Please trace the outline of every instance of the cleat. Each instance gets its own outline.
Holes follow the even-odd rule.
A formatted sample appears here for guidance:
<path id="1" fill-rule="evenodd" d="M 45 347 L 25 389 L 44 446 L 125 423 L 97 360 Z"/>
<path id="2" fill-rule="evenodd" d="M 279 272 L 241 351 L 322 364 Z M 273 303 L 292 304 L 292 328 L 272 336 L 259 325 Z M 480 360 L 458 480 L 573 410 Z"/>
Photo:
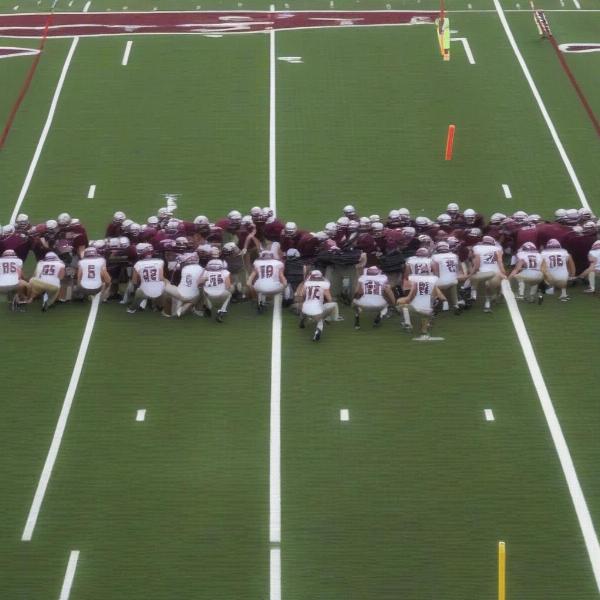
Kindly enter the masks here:
<path id="1" fill-rule="evenodd" d="M 208 316 L 206 317 L 211 317 L 212 315 L 212 310 L 210 308 L 206 307 L 204 311 L 204 315 Z"/>
<path id="2" fill-rule="evenodd" d="M 139 306 L 140 310 L 142 310 L 142 311 L 146 309 L 148 302 L 148 301 L 149 300 L 146 299 L 142 300 Z"/>
<path id="3" fill-rule="evenodd" d="M 587 288 L 583 290 L 583 293 L 590 294 L 596 293 L 594 288 Z"/>
<path id="4" fill-rule="evenodd" d="M 173 315 L 167 313 L 163 311 L 161 311 L 161 316 L 165 317 L 166 318 L 171 318 Z"/>
<path id="5" fill-rule="evenodd" d="M 429 342 L 444 341 L 445 338 L 439 337 L 433 337 L 428 334 L 423 334 L 417 338 L 413 338 L 413 341 L 425 342 Z"/>
<path id="6" fill-rule="evenodd" d="M 360 328 L 360 320 L 358 316 L 355 316 L 354 323 L 354 328 L 357 330 L 361 329 Z"/>
<path id="7" fill-rule="evenodd" d="M 225 322 L 224 321 L 224 316 L 226 315 L 226 311 L 219 310 L 217 313 L 216 320 L 216 322 L 221 323 Z"/>
<path id="8" fill-rule="evenodd" d="M 42 309 L 41 307 L 42 312 L 46 312 L 48 309 L 48 302 L 49 298 L 47 293 L 44 293 L 42 299 Z"/>
<path id="9" fill-rule="evenodd" d="M 300 319 L 299 326 L 300 329 L 304 329 L 305 327 L 306 317 L 303 317 Z"/>
<path id="10" fill-rule="evenodd" d="M 265 306 L 263 302 L 258 302 L 257 306 L 257 310 L 258 314 L 262 314 L 264 312 L 265 308 Z"/>
<path id="11" fill-rule="evenodd" d="M 520 295 L 515 295 L 515 299 L 518 300 L 523 300 L 525 299 L 524 295 L 518 294 Z"/>
<path id="12" fill-rule="evenodd" d="M 135 314 L 137 311 L 136 309 L 132 307 L 128 307 L 127 309 L 127 313 L 131 314 Z"/>
<path id="13" fill-rule="evenodd" d="M 484 306 L 483 312 L 487 313 L 491 313 L 492 312 L 490 300 L 486 300 Z"/>
<path id="14" fill-rule="evenodd" d="M 320 329 L 316 329 L 313 336 L 313 341 L 317 342 L 320 340 L 321 336 L 321 331 Z"/>
<path id="15" fill-rule="evenodd" d="M 454 307 L 453 311 L 454 315 L 458 316 L 462 314 L 463 310 L 463 307 L 459 305 L 458 305 Z"/>
<path id="16" fill-rule="evenodd" d="M 401 325 L 401 326 L 404 331 L 411 332 L 413 331 L 412 325 L 411 325 L 404 322 Z"/>
<path id="17" fill-rule="evenodd" d="M 382 319 L 381 314 L 378 314 L 374 320 L 373 325 L 375 327 L 379 326 L 381 322 Z"/>
<path id="18" fill-rule="evenodd" d="M 544 294 L 540 292 L 539 294 L 538 292 L 537 301 L 538 305 L 540 305 L 543 303 L 544 299 Z"/>
<path id="19" fill-rule="evenodd" d="M 571 297 L 569 296 L 562 296 L 558 299 L 562 302 L 566 302 L 571 300 Z"/>
<path id="20" fill-rule="evenodd" d="M 205 311 L 196 309 L 193 309 L 192 311 L 194 315 L 198 316 L 199 317 L 204 317 L 205 315 Z"/>

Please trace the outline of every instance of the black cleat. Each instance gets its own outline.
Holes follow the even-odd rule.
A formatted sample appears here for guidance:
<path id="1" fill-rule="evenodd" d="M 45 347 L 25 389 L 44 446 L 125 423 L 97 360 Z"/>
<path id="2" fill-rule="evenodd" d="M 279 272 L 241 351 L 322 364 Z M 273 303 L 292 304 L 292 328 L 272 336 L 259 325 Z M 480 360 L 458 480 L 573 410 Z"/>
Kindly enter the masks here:
<path id="1" fill-rule="evenodd" d="M 376 327 L 380 325 L 382 318 L 380 313 L 379 312 L 374 320 L 373 325 L 375 327 Z"/>
<path id="2" fill-rule="evenodd" d="M 321 336 L 321 331 L 320 329 L 316 329 L 313 336 L 313 341 L 317 342 L 320 340 Z"/>
<path id="3" fill-rule="evenodd" d="M 224 316 L 226 315 L 226 311 L 222 311 L 220 309 L 217 313 L 216 320 L 216 322 L 221 323 L 225 322 L 224 321 Z"/>
<path id="4" fill-rule="evenodd" d="M 299 324 L 299 328 L 303 329 L 305 328 L 305 324 L 306 318 L 304 317 L 303 316 L 300 320 Z"/>
<path id="5" fill-rule="evenodd" d="M 212 312 L 210 308 L 208 307 L 207 306 L 204 310 L 204 312 L 205 316 L 210 318 L 212 316 Z"/>
<path id="6" fill-rule="evenodd" d="M 354 328 L 358 330 L 359 328 L 360 330 L 360 320 L 359 316 L 355 316 L 354 323 Z"/>

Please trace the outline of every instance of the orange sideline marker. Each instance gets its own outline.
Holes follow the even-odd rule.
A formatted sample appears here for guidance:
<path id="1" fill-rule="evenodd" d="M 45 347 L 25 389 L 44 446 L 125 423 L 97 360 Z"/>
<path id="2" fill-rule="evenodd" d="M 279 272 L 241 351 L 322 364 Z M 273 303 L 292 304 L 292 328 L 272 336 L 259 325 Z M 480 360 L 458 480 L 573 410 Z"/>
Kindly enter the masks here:
<path id="1" fill-rule="evenodd" d="M 452 158 L 455 129 L 455 125 L 451 124 L 450 126 L 449 124 L 447 139 L 445 155 L 445 160 L 451 160 Z"/>

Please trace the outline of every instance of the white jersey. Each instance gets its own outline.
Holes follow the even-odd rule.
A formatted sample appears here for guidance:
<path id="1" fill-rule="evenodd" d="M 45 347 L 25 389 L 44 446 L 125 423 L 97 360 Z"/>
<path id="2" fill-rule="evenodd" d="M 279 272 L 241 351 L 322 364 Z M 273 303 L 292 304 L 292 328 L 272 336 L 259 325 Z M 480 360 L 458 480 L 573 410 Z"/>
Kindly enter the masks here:
<path id="1" fill-rule="evenodd" d="M 205 272 L 203 267 L 197 264 L 190 264 L 183 267 L 181 271 L 181 280 L 178 286 L 179 294 L 185 299 L 192 299 L 199 295 L 199 282 Z"/>
<path id="2" fill-rule="evenodd" d="M 61 282 L 59 278 L 59 273 L 65 266 L 63 262 L 59 260 L 52 260 L 50 261 L 42 260 L 37 263 L 35 271 L 34 277 L 55 287 L 60 287 Z"/>
<path id="3" fill-rule="evenodd" d="M 593 249 L 589 251 L 588 256 L 590 263 L 592 259 L 595 260 L 594 271 L 596 272 L 600 272 L 600 249 L 594 250 Z"/>
<path id="4" fill-rule="evenodd" d="M 438 265 L 439 271 L 439 275 L 438 286 L 448 286 L 457 284 L 458 280 L 459 265 L 460 263 L 458 256 L 454 253 L 450 252 L 445 252 L 443 253 L 435 254 L 432 258 L 434 262 Z"/>
<path id="5" fill-rule="evenodd" d="M 325 291 L 330 289 L 330 282 L 326 280 L 308 280 L 305 282 L 304 293 L 304 301 L 302 307 L 302 313 L 309 316 L 318 315 L 323 314 L 325 299 Z"/>
<path id="6" fill-rule="evenodd" d="M 281 261 L 273 259 L 256 259 L 253 265 L 257 275 L 257 282 L 262 281 L 272 283 L 276 285 L 280 285 L 280 274 L 284 269 L 284 265 Z"/>
<path id="7" fill-rule="evenodd" d="M 102 285 L 102 280 L 101 276 L 102 270 L 106 264 L 104 257 L 97 257 L 95 258 L 84 258 L 79 261 L 79 266 L 81 269 L 81 281 L 80 285 L 85 289 L 99 289 Z"/>
<path id="8" fill-rule="evenodd" d="M 139 260 L 135 263 L 134 268 L 140 277 L 140 288 L 148 298 L 158 298 L 163 294 L 165 287 L 165 283 L 163 279 L 164 260 L 155 258 L 147 258 Z"/>
<path id="9" fill-rule="evenodd" d="M 567 268 L 569 253 L 564 249 L 547 249 L 542 251 L 542 257 L 546 267 L 553 277 L 561 279 L 568 279 L 568 268 Z"/>
<path id="10" fill-rule="evenodd" d="M 431 313 L 433 304 L 433 295 L 434 289 L 438 281 L 438 277 L 431 275 L 413 275 L 408 278 L 412 283 L 416 283 L 416 294 L 411 303 L 414 309 L 420 312 Z"/>
<path id="11" fill-rule="evenodd" d="M 419 275 L 425 273 L 427 274 L 431 272 L 431 268 L 432 260 L 430 257 L 426 257 L 412 256 L 407 259 L 406 263 L 409 267 L 410 274 L 415 275 Z"/>
<path id="12" fill-rule="evenodd" d="M 220 296 L 227 292 L 226 282 L 226 278 L 230 275 L 229 271 L 225 269 L 222 269 L 218 271 L 206 271 L 205 275 L 208 277 L 204 285 L 204 291 L 209 295 L 216 296 Z"/>
<path id="13" fill-rule="evenodd" d="M 19 269 L 21 269 L 23 264 L 22 260 L 17 257 L 5 257 L 0 259 L 0 286 L 14 286 L 18 284 L 19 280 Z"/>
<path id="14" fill-rule="evenodd" d="M 487 273 L 491 272 L 496 273 L 500 273 L 500 268 L 498 262 L 497 252 L 499 251 L 499 247 L 488 244 L 477 244 L 472 248 L 474 255 L 481 257 L 480 258 L 479 273 Z"/>
<path id="15" fill-rule="evenodd" d="M 519 275 L 526 276 L 539 276 L 541 271 L 542 257 L 541 253 L 532 251 L 531 252 L 525 251 L 521 251 L 517 253 L 517 260 L 523 261 L 524 265 Z"/>

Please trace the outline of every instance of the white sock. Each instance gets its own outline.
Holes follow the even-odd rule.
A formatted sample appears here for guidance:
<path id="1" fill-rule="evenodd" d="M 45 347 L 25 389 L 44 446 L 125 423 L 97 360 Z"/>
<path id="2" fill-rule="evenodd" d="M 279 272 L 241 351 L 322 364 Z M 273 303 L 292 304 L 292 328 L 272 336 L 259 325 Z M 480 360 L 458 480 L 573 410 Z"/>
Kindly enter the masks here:
<path id="1" fill-rule="evenodd" d="M 523 296 L 525 292 L 525 282 L 523 281 L 518 281 L 518 294 L 519 296 Z"/>
<path id="2" fill-rule="evenodd" d="M 411 326 L 411 321 L 409 309 L 405 307 L 403 307 L 402 310 L 403 311 L 404 323 L 409 326 Z"/>

